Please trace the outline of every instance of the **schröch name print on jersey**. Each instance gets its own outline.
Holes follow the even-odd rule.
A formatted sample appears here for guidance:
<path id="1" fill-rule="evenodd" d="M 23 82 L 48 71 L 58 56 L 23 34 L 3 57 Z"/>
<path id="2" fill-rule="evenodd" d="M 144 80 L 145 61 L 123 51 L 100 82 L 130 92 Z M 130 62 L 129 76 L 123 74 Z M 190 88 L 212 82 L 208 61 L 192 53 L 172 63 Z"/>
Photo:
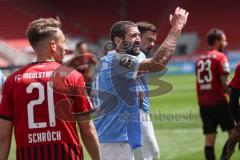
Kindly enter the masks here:
<path id="1" fill-rule="evenodd" d="M 32 133 L 28 134 L 28 142 L 31 143 L 47 142 L 56 141 L 61 141 L 62 137 L 61 139 L 61 131 L 46 131 L 48 132 Z"/>

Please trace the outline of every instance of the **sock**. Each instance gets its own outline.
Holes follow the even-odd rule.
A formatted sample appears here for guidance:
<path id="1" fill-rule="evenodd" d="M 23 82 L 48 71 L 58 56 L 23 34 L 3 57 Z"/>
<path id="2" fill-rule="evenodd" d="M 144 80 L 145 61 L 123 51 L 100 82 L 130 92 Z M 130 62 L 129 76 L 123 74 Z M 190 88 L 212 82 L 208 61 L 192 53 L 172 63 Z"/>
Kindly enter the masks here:
<path id="1" fill-rule="evenodd" d="M 212 146 L 205 146 L 205 156 L 206 160 L 215 160 L 214 147 Z"/>

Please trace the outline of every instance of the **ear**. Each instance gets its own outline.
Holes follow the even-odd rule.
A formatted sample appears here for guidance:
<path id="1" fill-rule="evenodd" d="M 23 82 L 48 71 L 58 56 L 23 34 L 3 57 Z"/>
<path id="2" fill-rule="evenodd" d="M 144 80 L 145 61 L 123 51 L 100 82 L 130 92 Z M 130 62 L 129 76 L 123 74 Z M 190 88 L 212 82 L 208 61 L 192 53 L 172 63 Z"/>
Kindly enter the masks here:
<path id="1" fill-rule="evenodd" d="M 214 42 L 214 46 L 219 46 L 220 41 L 219 40 L 215 40 Z"/>
<path id="2" fill-rule="evenodd" d="M 58 51 L 57 50 L 57 46 L 55 41 L 53 40 L 52 39 L 49 43 L 50 54 L 51 53 Z"/>

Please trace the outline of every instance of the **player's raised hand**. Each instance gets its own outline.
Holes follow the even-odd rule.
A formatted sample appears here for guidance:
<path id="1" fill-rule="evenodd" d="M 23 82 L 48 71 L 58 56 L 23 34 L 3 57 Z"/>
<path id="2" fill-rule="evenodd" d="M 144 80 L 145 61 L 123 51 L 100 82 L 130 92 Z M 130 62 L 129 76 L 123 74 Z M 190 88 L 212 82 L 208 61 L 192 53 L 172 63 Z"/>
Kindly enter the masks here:
<path id="1" fill-rule="evenodd" d="M 179 7 L 178 6 L 175 10 L 175 13 L 172 15 L 171 13 L 169 19 L 170 23 L 172 26 L 173 27 L 177 29 L 181 30 L 187 22 L 188 16 L 189 14 L 190 13 L 185 10 Z"/>

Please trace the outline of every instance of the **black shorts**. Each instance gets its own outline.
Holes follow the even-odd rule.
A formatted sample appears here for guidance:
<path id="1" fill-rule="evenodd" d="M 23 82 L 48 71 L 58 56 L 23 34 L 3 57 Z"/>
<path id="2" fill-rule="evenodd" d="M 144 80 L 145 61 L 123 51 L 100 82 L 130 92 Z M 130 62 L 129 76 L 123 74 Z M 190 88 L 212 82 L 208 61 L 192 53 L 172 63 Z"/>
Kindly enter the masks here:
<path id="1" fill-rule="evenodd" d="M 220 105 L 216 106 L 200 106 L 200 113 L 201 119 L 203 123 L 203 133 L 206 134 L 213 133 L 217 133 L 217 128 L 219 124 L 221 128 L 223 132 L 224 131 L 232 129 L 235 127 L 234 119 L 230 110 L 230 107 L 227 105 Z"/>

